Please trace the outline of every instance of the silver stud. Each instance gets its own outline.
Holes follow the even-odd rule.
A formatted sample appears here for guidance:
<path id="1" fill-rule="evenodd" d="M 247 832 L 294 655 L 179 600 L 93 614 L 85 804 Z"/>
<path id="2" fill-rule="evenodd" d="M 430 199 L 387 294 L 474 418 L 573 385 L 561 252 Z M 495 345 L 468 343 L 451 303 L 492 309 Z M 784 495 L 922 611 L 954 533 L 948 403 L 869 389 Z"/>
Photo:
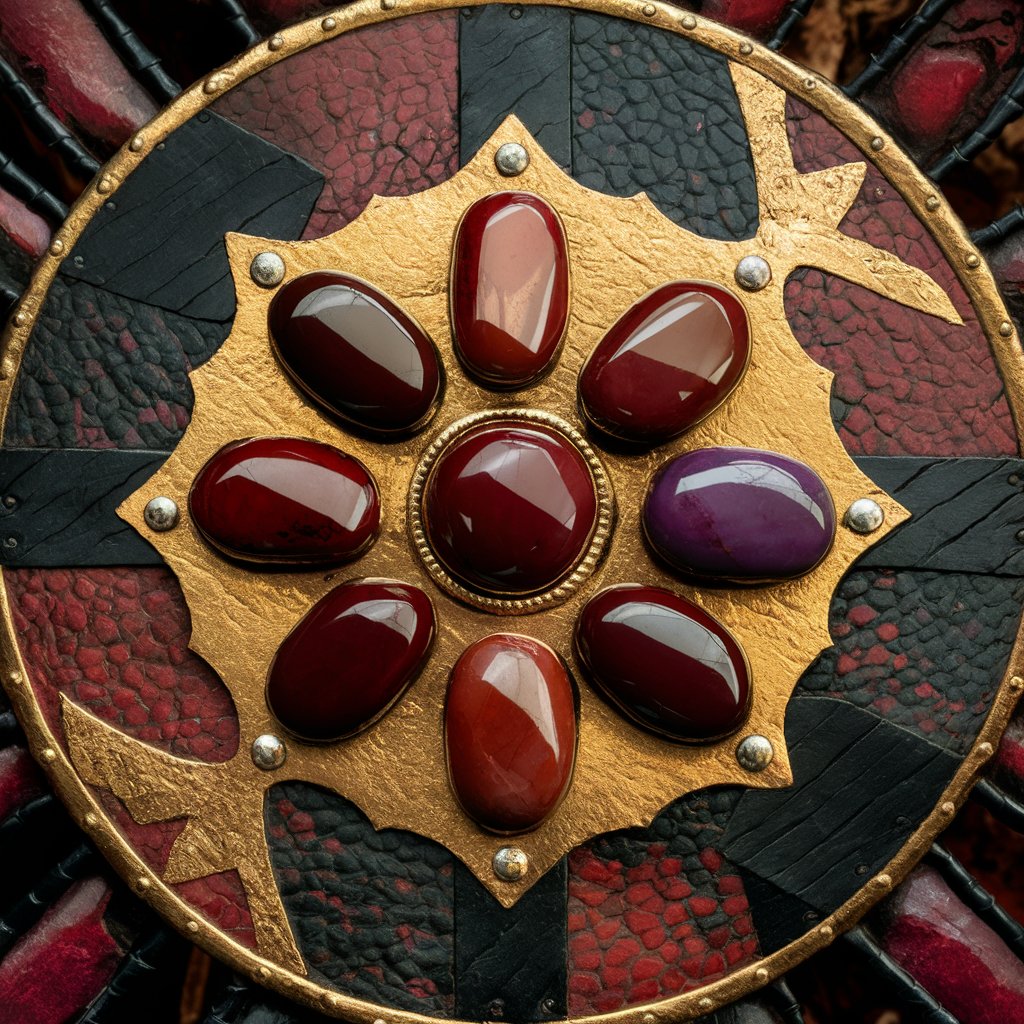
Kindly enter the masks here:
<path id="1" fill-rule="evenodd" d="M 499 879 L 512 882 L 521 880 L 528 871 L 528 857 L 524 851 L 515 847 L 502 847 L 495 854 L 492 861 L 492 866 L 495 874 Z"/>
<path id="2" fill-rule="evenodd" d="M 735 280 L 743 288 L 748 291 L 757 291 L 766 287 L 772 279 L 772 273 L 771 268 L 767 261 L 759 256 L 751 255 L 742 258 L 737 265 L 735 271 Z"/>
<path id="3" fill-rule="evenodd" d="M 871 138 L 870 145 L 871 149 L 877 152 L 882 150 L 885 145 L 885 140 L 879 136 Z"/>
<path id="4" fill-rule="evenodd" d="M 252 742 L 251 755 L 254 765 L 264 771 L 271 771 L 281 767 L 287 759 L 287 749 L 284 741 L 279 737 L 273 734 L 261 734 Z"/>
<path id="5" fill-rule="evenodd" d="M 285 273 L 285 264 L 281 256 L 274 252 L 261 252 L 256 255 L 252 261 L 250 271 L 252 279 L 260 286 L 266 288 L 272 288 L 278 286 L 283 280 Z"/>
<path id="6" fill-rule="evenodd" d="M 737 747 L 736 756 L 741 767 L 750 772 L 760 772 L 766 769 L 772 761 L 774 754 L 774 750 L 770 741 L 765 736 L 753 734 L 745 737 Z"/>
<path id="7" fill-rule="evenodd" d="M 144 519 L 148 527 L 157 532 L 164 532 L 173 529 L 179 521 L 179 510 L 177 504 L 171 499 L 165 496 L 158 496 L 151 499 L 147 504 L 144 511 Z"/>
<path id="8" fill-rule="evenodd" d="M 495 155 L 495 165 L 501 174 L 509 177 L 518 175 L 524 172 L 530 163 L 530 157 L 525 147 L 518 143 L 505 143 L 499 147 Z"/>
<path id="9" fill-rule="evenodd" d="M 855 532 L 862 534 L 867 534 L 875 531 L 884 523 L 884 512 L 880 505 L 871 498 L 861 498 L 854 501 L 847 510 L 844 519 L 846 526 Z"/>

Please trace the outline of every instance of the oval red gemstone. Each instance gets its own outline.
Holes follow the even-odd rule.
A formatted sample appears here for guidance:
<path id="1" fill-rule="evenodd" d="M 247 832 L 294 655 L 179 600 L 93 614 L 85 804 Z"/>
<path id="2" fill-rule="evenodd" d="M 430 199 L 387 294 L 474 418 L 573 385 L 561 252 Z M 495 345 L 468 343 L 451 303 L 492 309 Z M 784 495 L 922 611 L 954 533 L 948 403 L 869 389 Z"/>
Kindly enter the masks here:
<path id="1" fill-rule="evenodd" d="M 357 460 L 328 445 L 307 439 L 273 437 L 242 440 L 225 446 L 208 461 L 197 476 L 188 497 L 191 519 L 208 542 L 232 556 L 245 560 L 327 564 L 342 562 L 362 553 L 376 537 L 380 515 L 378 491 L 370 472 Z"/>
<path id="2" fill-rule="evenodd" d="M 581 406 L 588 419 L 603 432 L 631 442 L 657 445 L 681 434 L 713 411 L 737 385 L 745 370 L 749 353 L 749 332 L 746 314 L 740 302 L 730 292 L 710 285 L 676 282 L 660 287 L 633 305 L 612 327 L 592 353 L 582 371 L 579 383 Z"/>
<path id="3" fill-rule="evenodd" d="M 464 810 L 483 827 L 504 834 L 534 829 L 558 805 L 568 787 L 572 775 L 576 744 L 576 715 L 573 688 L 563 663 L 549 647 L 528 637 L 498 633 L 477 641 L 464 652 L 452 670 L 445 708 L 445 738 L 451 783 Z"/>
<path id="4" fill-rule="evenodd" d="M 736 730 L 746 717 L 750 699 L 749 673 L 741 647 L 728 631 L 709 614 L 678 595 L 659 588 L 625 584 L 606 589 L 586 604 L 576 627 L 576 650 L 591 682 L 632 719 L 651 730 L 677 740 L 704 741 L 719 738 Z"/>
<path id="5" fill-rule="evenodd" d="M 564 231 L 555 211 L 540 197 L 523 192 L 503 192 L 484 197 L 469 208 L 459 226 L 453 263 L 452 314 L 455 348 L 465 366 L 476 376 L 499 387 L 523 386 L 541 376 L 554 358 L 566 328 L 569 299 L 569 269 Z"/>
<path id="6" fill-rule="evenodd" d="M 354 734 L 374 722 L 394 704 L 418 674 L 427 658 L 434 635 L 434 613 L 428 597 L 416 587 L 390 580 L 361 580 L 342 584 L 320 600 L 282 642 L 270 667 L 265 697 L 272 712 L 287 730 L 310 741 L 335 740 Z"/>
<path id="7" fill-rule="evenodd" d="M 588 547 L 597 515 L 597 501 L 593 478 L 581 453 L 566 437 L 549 427 L 510 420 L 489 423 L 471 430 L 451 443 L 440 455 L 427 482 L 423 502 L 423 515 L 427 538 L 437 558 L 451 574 L 473 588 L 491 592 L 518 594 L 534 592 L 556 583 L 578 560 Z"/>
<path id="8" fill-rule="evenodd" d="M 442 369 L 434 345 L 417 323 L 387 296 L 360 280 L 337 272 L 314 272 L 299 277 L 284 285 L 273 299 L 269 313 L 270 332 L 278 354 L 287 370 L 309 394 L 337 415 L 362 428 L 384 432 L 407 431 L 423 425 L 435 409 L 442 384 Z"/>

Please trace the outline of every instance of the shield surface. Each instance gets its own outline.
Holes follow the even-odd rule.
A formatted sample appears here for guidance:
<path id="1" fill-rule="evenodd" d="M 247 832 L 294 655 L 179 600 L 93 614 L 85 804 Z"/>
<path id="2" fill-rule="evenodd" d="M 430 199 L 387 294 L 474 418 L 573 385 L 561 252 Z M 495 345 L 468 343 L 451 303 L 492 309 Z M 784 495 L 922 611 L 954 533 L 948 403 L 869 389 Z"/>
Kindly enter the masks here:
<path id="1" fill-rule="evenodd" d="M 183 933 L 251 977 L 331 1016 L 364 1021 L 693 1018 L 764 985 L 850 927 L 906 874 L 951 817 L 996 744 L 1021 688 L 1017 549 L 977 523 L 979 503 L 1009 524 L 1019 499 L 1016 426 L 1022 366 L 1018 339 L 987 267 L 934 186 L 871 119 L 825 82 L 727 29 L 661 4 L 444 5 L 430 0 L 363 2 L 283 31 L 186 91 L 118 152 L 72 212 L 12 321 L 4 359 L 4 446 L 26 460 L 6 521 L 4 683 L 36 754 L 83 827 L 135 890 Z M 68 474 L 81 483 L 55 523 L 42 512 Z"/>

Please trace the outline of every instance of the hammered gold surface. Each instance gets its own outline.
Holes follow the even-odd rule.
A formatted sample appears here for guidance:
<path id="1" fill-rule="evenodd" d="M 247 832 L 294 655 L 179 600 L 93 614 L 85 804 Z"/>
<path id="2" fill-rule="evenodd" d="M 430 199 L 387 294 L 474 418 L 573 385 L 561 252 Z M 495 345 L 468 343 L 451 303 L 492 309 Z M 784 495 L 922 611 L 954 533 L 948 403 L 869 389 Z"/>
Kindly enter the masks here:
<path id="1" fill-rule="evenodd" d="M 732 65 L 756 167 L 762 221 L 756 239 L 741 243 L 709 242 L 678 229 L 641 196 L 625 201 L 589 192 L 561 174 L 512 118 L 457 178 L 417 197 L 374 201 L 362 216 L 330 239 L 288 244 L 233 236 L 229 240 L 240 308 L 234 331 L 219 355 L 193 377 L 198 408 L 190 431 L 159 477 L 124 505 L 121 513 L 159 547 L 181 579 L 192 610 L 196 649 L 215 664 L 234 694 L 243 731 L 238 756 L 223 766 L 182 761 L 136 743 L 65 701 L 64 724 L 73 764 L 64 756 L 29 687 L 3 591 L 3 680 L 36 755 L 78 819 L 112 862 L 175 926 L 248 974 L 319 1010 L 365 1024 L 424 1024 L 432 1019 L 331 992 L 307 980 L 274 884 L 261 827 L 265 788 L 285 778 L 312 778 L 353 797 L 376 821 L 418 829 L 411 801 L 431 807 L 424 834 L 439 833 L 507 906 L 522 888 L 486 877 L 490 851 L 498 844 L 456 813 L 440 761 L 440 705 L 447 665 L 474 639 L 514 623 L 458 604 L 432 587 L 401 523 L 404 487 L 422 450 L 452 421 L 475 410 L 511 405 L 546 408 L 575 423 L 575 372 L 605 329 L 640 295 L 673 276 L 730 286 L 738 258 L 759 252 L 771 263 L 775 279 L 764 292 L 740 296 L 753 322 L 754 360 L 735 395 L 690 435 L 645 457 L 604 457 L 622 509 L 608 557 L 577 597 L 553 611 L 517 619 L 513 625 L 564 651 L 576 610 L 599 586 L 639 576 L 683 592 L 723 620 L 744 643 L 753 668 L 755 703 L 744 730 L 718 746 L 702 750 L 669 745 L 632 728 L 582 688 L 581 759 L 569 798 L 542 829 L 520 841 L 532 857 L 528 886 L 561 848 L 598 831 L 648 820 L 661 804 L 689 789 L 717 782 L 778 786 L 791 779 L 781 730 L 785 706 L 799 672 L 828 640 L 825 617 L 834 584 L 869 542 L 842 529 L 826 561 L 802 581 L 756 590 L 690 591 L 651 565 L 639 534 L 639 497 L 650 470 L 675 453 L 706 444 L 762 445 L 804 459 L 827 480 L 840 513 L 852 498 L 873 494 L 887 511 L 886 532 L 906 515 L 859 473 L 840 447 L 827 413 L 831 375 L 806 360 L 784 322 L 781 286 L 795 266 L 818 266 L 923 311 L 957 322 L 948 299 L 926 275 L 840 233 L 836 225 L 860 187 L 865 167 L 859 162 L 805 176 L 795 172 L 786 140 L 782 90 L 761 75 L 769 75 L 841 128 L 883 172 L 930 229 L 961 278 L 996 353 L 1016 422 L 1021 423 L 1024 361 L 989 270 L 975 260 L 963 228 L 929 183 L 869 118 L 827 84 L 729 30 L 655 0 L 641 8 L 621 0 L 585 0 L 584 7 L 682 34 L 748 65 Z M 248 262 L 263 247 L 282 252 L 292 275 L 330 265 L 363 276 L 419 317 L 441 347 L 451 378 L 447 405 L 418 441 L 375 448 L 345 434 L 307 406 L 282 375 L 265 345 L 266 294 L 247 277 Z M 335 443 L 367 460 L 383 485 L 385 534 L 369 559 L 333 577 L 305 574 L 263 576 L 229 566 L 203 546 L 187 517 L 173 534 L 148 535 L 140 515 L 148 497 L 164 491 L 183 504 L 193 473 L 214 450 L 234 437 L 285 430 Z M 262 699 L 263 675 L 276 644 L 317 598 L 343 578 L 397 569 L 432 594 L 443 628 L 430 668 L 402 702 L 367 734 L 330 753 L 293 742 L 287 767 L 275 773 L 258 773 L 247 757 L 251 738 L 272 724 Z M 448 249 L 459 212 L 482 194 L 509 186 L 537 191 L 559 210 L 567 229 L 573 262 L 573 316 L 564 360 L 547 382 L 509 396 L 491 396 L 462 379 L 452 359 L 445 310 Z M 907 872 L 952 815 L 990 754 L 1024 685 L 1024 654 L 1019 637 L 1006 676 L 975 744 L 932 813 L 887 867 L 830 917 L 782 950 L 695 992 L 580 1021 L 656 1024 L 706 1013 L 778 976 L 848 927 Z M 364 25 L 449 6 L 449 0 L 358 0 L 346 7 L 283 31 L 276 46 L 258 46 L 186 92 L 108 163 L 59 232 L 66 253 L 101 204 L 172 129 L 247 76 L 311 45 Z M 247 950 L 194 912 L 167 884 L 234 865 L 243 877 L 257 932 L 258 952 Z M 114 788 L 140 822 L 189 817 L 163 878 L 155 876 L 110 821 L 83 781 Z M 60 257 L 44 257 L 5 334 L 0 380 L 12 380 Z M 740 737 L 763 731 L 777 747 L 776 761 L 760 778 L 739 771 L 733 754 Z M 527 143 L 534 161 L 521 179 L 498 179 L 489 160 L 501 141 Z M 6 416 L 12 387 L 0 383 L 0 409 Z M 549 0 L 558 6 L 580 6 L 580 0 Z"/>

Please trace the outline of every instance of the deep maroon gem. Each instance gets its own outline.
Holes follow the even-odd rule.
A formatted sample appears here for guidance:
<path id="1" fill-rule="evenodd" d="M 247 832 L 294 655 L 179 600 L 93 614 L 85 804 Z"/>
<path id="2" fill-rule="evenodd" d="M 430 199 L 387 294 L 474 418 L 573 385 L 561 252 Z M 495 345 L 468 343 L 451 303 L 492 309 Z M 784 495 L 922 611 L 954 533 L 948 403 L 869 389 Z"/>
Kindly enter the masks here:
<path id="1" fill-rule="evenodd" d="M 457 438 L 439 457 L 425 487 L 423 513 L 429 545 L 448 572 L 473 588 L 502 593 L 531 593 L 556 583 L 585 552 L 595 525 L 597 502 L 593 478 L 581 453 L 565 436 L 546 426 L 508 420 L 486 423 Z"/>
<path id="2" fill-rule="evenodd" d="M 789 579 L 807 573 L 823 559 L 832 545 L 836 528 L 835 510 L 828 488 L 815 471 L 802 462 L 777 453 L 741 448 L 713 448 L 690 451 L 668 462 L 654 478 L 644 506 L 643 525 L 653 548 L 672 566 L 685 573 L 707 578 L 756 581 Z"/>
<path id="3" fill-rule="evenodd" d="M 358 732 L 376 720 L 394 704 L 418 674 L 427 658 L 434 635 L 434 616 L 430 601 L 420 589 L 394 581 L 373 579 L 343 583 L 320 600 L 283 641 L 269 670 L 266 695 L 270 710 L 286 729 L 302 738 L 315 741 L 336 740 Z"/>
<path id="4" fill-rule="evenodd" d="M 476 376 L 499 387 L 522 386 L 540 377 L 552 362 L 566 328 L 569 299 L 569 267 L 564 232 L 556 213 L 545 201 L 530 193 L 504 192 L 485 197 L 470 207 L 459 226 L 453 263 L 452 312 L 455 347 L 465 366 Z"/>
<path id="5" fill-rule="evenodd" d="M 437 403 L 442 383 L 442 372 L 435 346 L 415 321 L 387 296 L 358 279 L 336 272 L 315 272 L 298 277 L 283 286 L 272 301 L 269 313 L 270 332 L 278 353 L 287 370 L 308 393 L 334 413 L 356 425 L 374 431 L 392 432 L 412 430 L 427 422 Z"/>
<path id="6" fill-rule="evenodd" d="M 380 511 L 377 487 L 368 470 L 357 460 L 328 445 L 307 439 L 272 437 L 243 440 L 225 446 L 210 459 L 197 476 L 188 497 L 191 520 L 209 542 L 229 555 L 246 560 L 325 564 L 337 563 L 356 557 L 374 540 L 379 524 Z"/>
<path id="7" fill-rule="evenodd" d="M 749 358 L 749 334 L 746 314 L 740 302 L 728 291 L 709 285 L 681 281 L 662 286 L 637 302 L 615 323 L 597 346 L 581 372 L 579 384 L 582 410 L 595 427 L 615 437 L 643 444 L 659 444 L 681 434 L 713 411 L 739 383 Z"/>
<path id="8" fill-rule="evenodd" d="M 750 697 L 749 672 L 740 646 L 727 630 L 710 615 L 686 599 L 660 588 L 623 584 L 602 591 L 585 606 L 576 626 L 576 644 L 579 658 L 592 683 L 633 720 L 651 730 L 677 740 L 702 741 L 714 740 L 737 730 L 747 715 Z"/>
<path id="9" fill-rule="evenodd" d="M 533 829 L 557 806 L 569 785 L 575 756 L 576 724 L 574 692 L 565 667 L 550 647 L 528 637 L 498 633 L 477 641 L 462 654 L 452 671 L 445 708 L 445 738 L 451 783 L 464 810 L 483 827 L 503 834 Z"/>

